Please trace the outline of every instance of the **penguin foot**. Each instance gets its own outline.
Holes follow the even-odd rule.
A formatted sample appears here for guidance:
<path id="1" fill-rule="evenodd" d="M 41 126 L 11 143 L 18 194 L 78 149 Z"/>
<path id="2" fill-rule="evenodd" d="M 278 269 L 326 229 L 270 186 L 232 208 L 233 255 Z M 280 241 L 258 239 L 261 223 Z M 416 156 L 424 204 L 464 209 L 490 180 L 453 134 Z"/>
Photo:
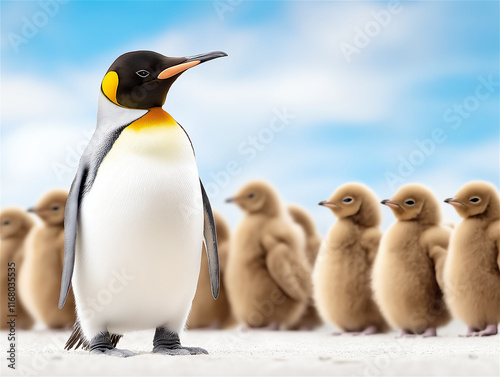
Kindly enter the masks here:
<path id="1" fill-rule="evenodd" d="M 113 346 L 110 336 L 109 332 L 103 332 L 94 337 L 90 342 L 89 350 L 90 348 L 90 354 L 103 354 L 118 357 L 127 357 L 134 356 L 134 353 L 128 350 L 124 349 L 118 349 Z"/>
<path id="2" fill-rule="evenodd" d="M 489 324 L 484 330 L 475 332 L 473 335 L 474 336 L 479 336 L 481 337 L 486 336 L 490 336 L 495 335 L 498 333 L 498 329 L 497 324 Z"/>
<path id="3" fill-rule="evenodd" d="M 255 327 L 245 326 L 244 325 L 243 330 L 248 331 L 265 330 L 266 331 L 276 331 L 280 330 L 280 326 L 279 323 L 275 322 L 273 322 L 268 325 L 260 327 Z"/>
<path id="4" fill-rule="evenodd" d="M 156 330 L 153 342 L 153 353 L 156 353 L 168 355 L 192 355 L 209 354 L 205 349 L 197 347 L 182 347 L 180 341 L 178 334 L 167 329 L 163 327 L 157 327 Z"/>
<path id="5" fill-rule="evenodd" d="M 437 335 L 437 333 L 436 328 L 428 328 L 422 333 L 422 337 L 424 338 L 431 337 L 436 337 Z"/>
<path id="6" fill-rule="evenodd" d="M 459 337 L 468 337 L 475 336 L 473 335 L 481 330 L 472 327 L 468 327 L 466 335 L 459 335 Z"/>
<path id="7" fill-rule="evenodd" d="M 352 334 L 353 336 L 366 335 L 373 335 L 378 333 L 379 331 L 377 327 L 375 326 L 369 326 L 364 329 L 364 330 L 360 332 L 356 332 Z"/>
<path id="8" fill-rule="evenodd" d="M 344 331 L 334 332 L 330 335 L 335 336 L 351 335 L 352 336 L 361 334 L 359 333 L 361 332 L 356 332 L 348 331 L 342 330 Z"/>
<path id="9" fill-rule="evenodd" d="M 399 336 L 396 337 L 399 338 L 412 338 L 417 336 L 412 332 L 411 331 L 406 329 L 402 329 Z"/>
<path id="10" fill-rule="evenodd" d="M 333 336 L 337 336 L 348 335 L 352 336 L 371 335 L 376 334 L 379 332 L 377 327 L 375 326 L 369 326 L 364 329 L 365 330 L 359 331 L 351 331 L 345 330 L 340 332 L 336 332 L 332 333 Z"/>
<path id="11" fill-rule="evenodd" d="M 153 352 L 153 353 L 157 353 L 159 354 L 176 356 L 181 355 L 188 355 L 192 354 L 189 351 L 182 348 L 176 349 L 172 349 L 164 347 L 154 347 Z"/>
<path id="12" fill-rule="evenodd" d="M 496 335 L 498 332 L 498 326 L 495 324 L 490 324 L 489 326 L 488 324 L 484 330 L 480 330 L 477 328 L 472 327 L 468 327 L 468 329 L 466 335 L 458 335 L 461 337 L 489 336 Z"/>
<path id="13" fill-rule="evenodd" d="M 192 355 L 209 354 L 208 351 L 200 347 L 183 347 L 183 350 L 186 350 Z"/>
<path id="14" fill-rule="evenodd" d="M 111 349 L 95 349 L 90 351 L 90 354 L 103 354 L 111 356 L 119 357 L 123 358 L 127 357 L 134 356 L 134 352 L 125 349 L 121 349 L 113 348 Z"/>

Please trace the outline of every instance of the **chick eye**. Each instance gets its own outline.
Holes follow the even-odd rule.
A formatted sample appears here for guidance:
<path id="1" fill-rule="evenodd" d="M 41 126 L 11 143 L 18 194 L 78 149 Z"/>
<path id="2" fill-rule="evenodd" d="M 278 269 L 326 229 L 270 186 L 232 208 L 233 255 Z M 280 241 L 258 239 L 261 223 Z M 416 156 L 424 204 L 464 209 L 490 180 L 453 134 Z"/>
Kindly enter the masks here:
<path id="1" fill-rule="evenodd" d="M 405 200 L 405 204 L 409 206 L 413 206 L 415 203 L 415 201 L 411 199 L 410 199 L 406 201 Z"/>
<path id="2" fill-rule="evenodd" d="M 59 210 L 59 206 L 55 206 L 51 207 L 51 210 L 55 211 Z"/>
<path id="3" fill-rule="evenodd" d="M 248 198 L 251 198 L 249 199 L 254 198 L 255 195 L 252 193 L 248 195 Z"/>
<path id="4" fill-rule="evenodd" d="M 345 203 L 349 203 L 353 201 L 354 200 L 350 197 L 347 197 L 343 199 L 344 204 Z"/>
<path id="5" fill-rule="evenodd" d="M 140 70 L 136 72 L 137 75 L 143 78 L 144 78 L 150 75 L 150 72 L 146 70 Z"/>
<path id="6" fill-rule="evenodd" d="M 481 199 L 477 197 L 473 197 L 468 200 L 473 203 L 478 203 L 480 200 Z"/>
<path id="7" fill-rule="evenodd" d="M 7 220 L 3 222 L 2 225 L 9 225 L 10 223 L 11 222 Z"/>

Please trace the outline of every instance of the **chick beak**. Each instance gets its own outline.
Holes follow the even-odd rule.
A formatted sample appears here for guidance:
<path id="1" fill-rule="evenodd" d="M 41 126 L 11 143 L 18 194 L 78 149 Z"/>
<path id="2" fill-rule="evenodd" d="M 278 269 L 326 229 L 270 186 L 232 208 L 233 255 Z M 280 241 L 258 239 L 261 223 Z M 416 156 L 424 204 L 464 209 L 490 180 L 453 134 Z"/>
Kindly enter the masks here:
<path id="1" fill-rule="evenodd" d="M 389 199 L 385 199 L 381 201 L 381 204 L 386 205 L 393 208 L 400 208 L 400 206 L 396 203 L 394 202 Z"/>
<path id="2" fill-rule="evenodd" d="M 224 201 L 227 203 L 238 203 L 242 200 L 240 198 L 236 197 L 232 197 L 227 199 Z"/>
<path id="3" fill-rule="evenodd" d="M 227 56 L 227 54 L 223 52 L 219 51 L 209 52 L 210 53 L 201 54 L 189 57 L 186 57 L 186 60 L 179 64 L 169 67 L 165 69 L 158 75 L 157 79 L 167 79 L 171 77 L 181 73 L 188 69 L 205 62 L 221 57 Z"/>
<path id="4" fill-rule="evenodd" d="M 34 213 L 38 212 L 37 211 L 35 207 L 31 207 L 27 209 L 27 212 Z"/>
<path id="5" fill-rule="evenodd" d="M 318 205 L 326 207 L 333 209 L 335 209 L 339 207 L 335 204 L 331 202 L 324 200 L 325 201 L 320 201 L 318 204 Z"/>
<path id="6" fill-rule="evenodd" d="M 444 202 L 457 207 L 464 205 L 462 203 L 458 201 L 453 198 L 448 198 L 444 200 Z"/>

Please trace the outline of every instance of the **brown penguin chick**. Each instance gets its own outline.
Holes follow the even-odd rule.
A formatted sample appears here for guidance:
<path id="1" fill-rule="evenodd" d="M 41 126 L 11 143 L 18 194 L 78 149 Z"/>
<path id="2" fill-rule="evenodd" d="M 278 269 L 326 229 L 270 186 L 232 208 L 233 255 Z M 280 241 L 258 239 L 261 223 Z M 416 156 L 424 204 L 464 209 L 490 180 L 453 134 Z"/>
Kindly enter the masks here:
<path id="1" fill-rule="evenodd" d="M 29 210 L 41 218 L 42 224 L 34 228 L 27 245 L 27 251 L 20 280 L 23 300 L 30 313 L 39 321 L 54 329 L 71 327 L 75 321 L 75 306 L 73 294 L 71 290 L 67 302 L 63 309 L 58 309 L 58 303 L 62 273 L 64 250 L 64 212 L 68 192 L 64 190 L 52 190 L 42 197 L 36 207 Z"/>
<path id="2" fill-rule="evenodd" d="M 216 226 L 219 256 L 220 274 L 220 285 L 219 296 L 216 301 L 212 298 L 210 279 L 208 272 L 208 260 L 203 246 L 203 248 L 199 279 L 196 292 L 188 322 L 188 328 L 192 329 L 197 328 L 227 328 L 236 325 L 227 296 L 225 285 L 225 273 L 229 254 L 230 238 L 230 231 L 228 226 L 222 215 L 214 211 L 213 213 Z"/>
<path id="3" fill-rule="evenodd" d="M 497 334 L 497 327 L 500 320 L 500 256 L 499 252 L 500 234 L 500 203 L 497 191 L 493 185 L 485 182 L 470 182 L 461 188 L 454 197 L 444 200 L 454 207 L 463 220 L 456 228 L 452 235 L 449 254 L 445 266 L 446 299 L 453 314 L 469 326 L 467 336 L 484 336 Z"/>
<path id="4" fill-rule="evenodd" d="M 330 209 L 339 220 L 331 227 L 322 245 L 315 266 L 313 276 L 315 301 L 320 314 L 325 321 L 333 323 L 345 332 L 357 334 L 361 333 L 368 335 L 388 331 L 388 326 L 373 298 L 373 293 L 371 287 L 371 274 L 373 262 L 377 252 L 381 235 L 379 230 L 380 218 L 380 212 L 377 199 L 370 189 L 363 185 L 355 183 L 348 183 L 338 188 L 328 200 L 318 203 Z"/>
<path id="5" fill-rule="evenodd" d="M 444 325 L 450 321 L 450 315 L 443 297 L 443 273 L 450 233 L 450 228 L 440 226 L 440 211 L 438 203 L 431 191 L 423 186 L 415 184 L 409 184 L 400 188 L 394 196 L 381 202 L 390 207 L 397 220 L 383 235 L 373 269 L 373 287 L 376 300 L 389 324 L 402 330 L 402 336 L 421 334 L 425 337 L 436 336 L 436 328 Z"/>
<path id="6" fill-rule="evenodd" d="M 306 239 L 306 256 L 308 260 L 311 271 L 314 267 L 315 261 L 321 245 L 321 238 L 317 232 L 316 227 L 312 218 L 308 212 L 303 208 L 297 205 L 288 205 L 288 211 L 295 223 L 296 223 L 303 229 Z M 302 329 L 313 329 L 323 323 L 323 322 L 315 306 L 313 301 L 311 301 L 303 316 L 297 325 L 293 329 L 301 330 Z"/>
<path id="7" fill-rule="evenodd" d="M 23 262 L 25 250 L 25 240 L 34 223 L 28 214 L 24 211 L 20 209 L 11 207 L 1 211 L 0 216 L 0 282 L 1 296 L 0 312 L 1 318 L 0 329 L 10 329 L 9 320 L 15 318 L 15 324 L 17 329 L 28 329 L 32 327 L 35 322 L 24 306 L 19 296 L 19 291 L 17 283 Z M 9 317 L 9 315 L 14 315 L 17 317 Z"/>
<path id="8" fill-rule="evenodd" d="M 257 181 L 248 184 L 241 189 L 236 196 L 226 201 L 235 203 L 245 212 L 245 216 L 239 225 L 234 236 L 227 268 L 226 285 L 233 312 L 239 322 L 253 328 L 288 329 L 297 324 L 305 311 L 311 296 L 310 272 L 305 251 L 305 237 L 300 227 L 294 223 L 282 204 L 275 190 L 265 182 Z"/>

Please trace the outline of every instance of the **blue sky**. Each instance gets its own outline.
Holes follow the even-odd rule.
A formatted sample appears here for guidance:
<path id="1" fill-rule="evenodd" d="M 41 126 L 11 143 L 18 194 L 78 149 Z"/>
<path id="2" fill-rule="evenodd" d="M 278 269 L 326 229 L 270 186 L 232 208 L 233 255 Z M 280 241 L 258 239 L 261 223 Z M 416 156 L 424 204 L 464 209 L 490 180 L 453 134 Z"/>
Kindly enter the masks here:
<path id="1" fill-rule="evenodd" d="M 10 205 L 30 206 L 51 187 L 69 187 L 82 146 L 94 128 L 99 83 L 114 58 L 130 50 L 149 49 L 171 56 L 185 56 L 213 50 L 224 50 L 229 56 L 186 72 L 171 89 L 164 108 L 187 129 L 195 145 L 201 177 L 207 185 L 213 182 L 212 202 L 234 225 L 241 213 L 222 201 L 252 178 L 268 179 L 277 187 L 285 201 L 298 203 L 311 210 L 322 233 L 332 224 L 331 214 L 316 205 L 342 183 L 355 180 L 371 186 L 380 198 L 390 197 L 401 183 L 420 182 L 431 187 L 439 198 L 451 196 L 465 182 L 475 179 L 487 180 L 499 186 L 499 2 L 402 2 L 392 14 L 388 2 L 312 2 L 298 1 L 264 2 L 192 1 L 188 2 L 136 1 L 70 1 L 44 10 L 39 2 L 2 2 L 1 72 L 2 76 L 1 169 L 2 207 Z M 22 36 L 27 21 L 44 23 L 25 42 L 15 47 L 11 41 L 14 35 Z M 290 114 L 290 118 L 279 133 L 266 131 L 278 112 Z M 253 158 L 243 152 L 253 137 L 265 139 Z M 418 148 L 436 133 L 442 136 L 425 153 Z M 365 47 L 356 47 L 357 35 L 372 31 Z M 349 45 L 360 49 L 347 59 L 341 50 Z M 226 170 L 229 161 L 238 165 L 238 174 L 232 175 Z M 454 212 L 443 205 L 446 219 L 457 221 Z M 398 170 L 411 160 L 409 173 L 403 177 Z M 389 211 L 384 210 L 384 227 L 393 221 Z M 387 179 L 399 174 L 399 181 Z"/>

